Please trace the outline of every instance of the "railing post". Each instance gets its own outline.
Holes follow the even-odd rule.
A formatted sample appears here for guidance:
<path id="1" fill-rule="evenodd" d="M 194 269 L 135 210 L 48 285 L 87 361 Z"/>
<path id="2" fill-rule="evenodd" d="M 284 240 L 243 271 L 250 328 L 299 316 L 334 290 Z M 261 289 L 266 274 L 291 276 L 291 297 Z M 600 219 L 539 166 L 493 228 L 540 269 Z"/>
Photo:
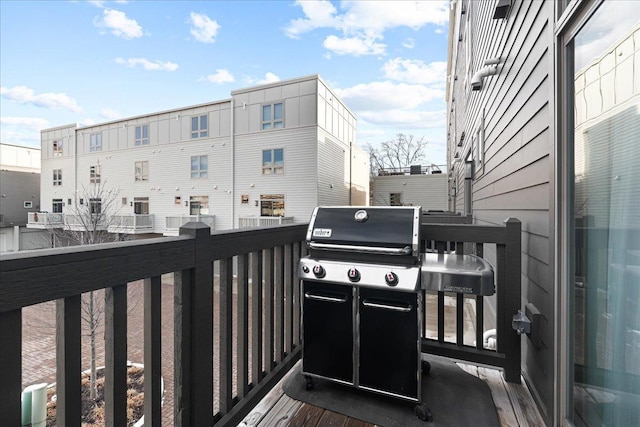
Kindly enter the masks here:
<path id="1" fill-rule="evenodd" d="M 503 322 L 500 326 L 505 329 L 502 335 L 506 357 L 504 371 L 505 381 L 512 383 L 520 383 L 521 371 L 521 336 L 516 333 L 512 328 L 511 323 L 512 316 L 515 315 L 522 305 L 521 298 L 521 250 L 521 224 L 519 220 L 514 218 L 509 218 L 505 221 L 506 231 L 506 236 L 504 272 L 504 280 L 503 285 L 505 289 L 503 294 L 505 299 L 505 309 L 502 318 Z"/>
<path id="2" fill-rule="evenodd" d="M 0 410 L 3 425 L 17 426 L 21 425 L 21 400 L 22 362 L 22 309 L 14 310 L 0 313 L 0 367 Z"/>
<path id="3" fill-rule="evenodd" d="M 187 388 L 179 400 L 176 394 L 175 413 L 181 416 L 175 418 L 175 425 L 185 425 L 184 420 L 188 421 L 187 425 L 202 426 L 212 424 L 213 412 L 213 270 L 210 249 L 211 241 L 210 228 L 205 224 L 198 222 L 189 222 L 180 228 L 180 235 L 187 235 L 193 237 L 194 258 L 195 268 L 185 275 L 189 282 L 181 284 L 183 295 L 188 297 L 188 301 L 182 300 L 182 308 L 176 307 L 176 333 L 188 329 L 190 337 L 182 342 L 176 342 L 175 353 L 175 364 L 176 377 L 175 388 Z M 180 414 L 186 410 L 188 414 Z M 176 341 L 180 340 L 176 335 Z"/>
<path id="4" fill-rule="evenodd" d="M 56 418 L 59 425 L 80 427 L 81 423 L 81 313 L 81 295 L 70 296 L 56 301 L 56 370 L 57 392 L 57 403 Z"/>

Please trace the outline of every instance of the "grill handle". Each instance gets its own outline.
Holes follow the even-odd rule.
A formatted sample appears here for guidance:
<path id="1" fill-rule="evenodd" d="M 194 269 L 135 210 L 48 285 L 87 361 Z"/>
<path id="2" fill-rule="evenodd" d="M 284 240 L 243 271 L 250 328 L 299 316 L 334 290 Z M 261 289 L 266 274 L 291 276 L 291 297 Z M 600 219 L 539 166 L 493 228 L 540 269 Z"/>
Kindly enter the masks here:
<path id="1" fill-rule="evenodd" d="M 388 310 L 403 312 L 411 312 L 411 306 L 402 305 L 402 306 L 373 302 L 369 300 L 363 300 L 363 306 L 373 308 Z"/>
<path id="2" fill-rule="evenodd" d="M 348 252 L 357 252 L 373 254 L 398 255 L 408 255 L 412 253 L 412 250 L 410 246 L 406 246 L 402 248 L 374 247 L 365 246 L 347 245 L 332 244 L 311 242 L 308 244 L 312 249 L 337 251 Z"/>
<path id="3" fill-rule="evenodd" d="M 304 293 L 305 298 L 312 300 L 316 300 L 325 302 L 342 303 L 347 302 L 348 298 L 346 297 L 332 297 L 313 294 L 309 292 Z"/>

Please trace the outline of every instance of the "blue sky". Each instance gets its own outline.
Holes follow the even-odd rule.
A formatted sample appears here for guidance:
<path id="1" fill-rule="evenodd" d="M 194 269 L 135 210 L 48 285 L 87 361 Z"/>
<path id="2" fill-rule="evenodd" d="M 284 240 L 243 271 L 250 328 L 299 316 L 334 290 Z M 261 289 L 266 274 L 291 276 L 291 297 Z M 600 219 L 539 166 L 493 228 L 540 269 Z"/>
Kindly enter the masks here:
<path id="1" fill-rule="evenodd" d="M 39 129 L 74 123 L 91 124 L 229 98 L 231 90 L 318 73 L 336 92 L 357 117 L 357 143 L 362 146 L 392 139 L 399 131 L 429 140 L 427 160 L 444 165 L 446 149 L 445 87 L 448 27 L 448 1 L 342 1 L 2 1 L 0 5 L 0 129 L 2 143 L 39 147 Z"/>

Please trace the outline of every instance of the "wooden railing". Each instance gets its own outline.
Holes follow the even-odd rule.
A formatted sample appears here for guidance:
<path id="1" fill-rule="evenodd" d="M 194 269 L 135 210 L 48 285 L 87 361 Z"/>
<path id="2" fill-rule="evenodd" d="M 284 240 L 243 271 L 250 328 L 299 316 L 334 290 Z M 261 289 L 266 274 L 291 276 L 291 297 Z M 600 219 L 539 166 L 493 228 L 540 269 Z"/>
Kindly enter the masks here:
<path id="1" fill-rule="evenodd" d="M 300 358 L 300 291 L 297 269 L 299 259 L 306 254 L 305 236 L 308 224 L 286 225 L 272 228 L 220 231 L 212 233 L 203 223 L 188 223 L 180 229 L 180 236 L 2 254 L 0 273 L 0 412 L 3 425 L 21 425 L 20 401 L 22 374 L 22 308 L 47 301 L 57 301 L 57 343 L 56 350 L 57 424 L 71 427 L 81 425 L 81 295 L 92 290 L 105 289 L 105 416 L 107 426 L 126 425 L 127 307 L 127 283 L 144 279 L 144 306 L 145 426 L 161 425 L 161 327 L 160 294 L 162 273 L 174 273 L 173 371 L 174 387 L 174 426 L 236 425 Z M 476 306 L 476 346 L 464 345 L 462 325 L 465 295 L 456 294 L 456 341 L 449 342 L 444 339 L 445 292 L 437 292 L 438 322 L 438 339 L 422 338 L 423 352 L 505 368 L 506 381 L 520 382 L 520 337 L 511 328 L 511 317 L 520 307 L 520 222 L 509 219 L 504 226 L 493 227 L 451 223 L 448 217 L 445 224 L 424 223 L 421 227 L 423 249 L 430 247 L 441 252 L 453 249 L 459 254 L 470 248 L 481 256 L 486 245 L 495 245 L 497 302 L 497 351 L 483 349 L 483 297 L 474 297 Z M 214 310 L 214 292 L 220 307 Z"/>
<path id="2" fill-rule="evenodd" d="M 428 218 L 423 217 L 421 232 L 423 240 L 423 250 L 433 250 L 439 253 L 454 252 L 458 254 L 473 253 L 483 258 L 485 246 L 492 246 L 495 251 L 495 266 L 497 351 L 485 349 L 483 345 L 485 297 L 458 293 L 437 292 L 437 339 L 422 337 L 422 352 L 503 368 L 505 380 L 509 382 L 520 383 L 520 375 L 521 336 L 512 329 L 512 318 L 522 306 L 521 299 L 521 222 L 516 219 L 508 219 L 503 226 L 483 226 L 468 224 L 468 217 L 458 217 L 458 224 L 451 224 L 451 218 L 445 217 L 438 219 L 434 217 L 430 223 Z M 475 324 L 475 346 L 464 344 L 464 304 L 467 297 L 475 300 L 475 319 L 471 319 Z M 455 298 L 456 325 L 455 342 L 445 341 L 445 295 Z"/>
<path id="3" fill-rule="evenodd" d="M 0 410 L 3 425 L 21 425 L 22 308 L 47 301 L 57 301 L 56 363 L 57 399 L 57 425 L 81 426 L 81 295 L 87 291 L 105 289 L 105 416 L 108 427 L 126 425 L 127 309 L 127 283 L 144 279 L 144 353 L 145 426 L 161 426 L 161 391 L 160 387 L 161 337 L 160 287 L 162 274 L 174 272 L 174 426 L 236 425 L 300 358 L 299 293 L 297 269 L 307 225 L 291 225 L 273 229 L 235 230 L 211 233 L 203 223 L 190 223 L 181 228 L 180 237 L 162 238 L 2 254 L 0 277 Z M 214 285 L 219 293 L 219 310 L 214 312 Z M 214 365 L 219 371 L 219 383 L 214 387 Z M 236 286 L 232 273 L 237 268 Z M 219 281 L 214 280 L 214 264 Z"/>

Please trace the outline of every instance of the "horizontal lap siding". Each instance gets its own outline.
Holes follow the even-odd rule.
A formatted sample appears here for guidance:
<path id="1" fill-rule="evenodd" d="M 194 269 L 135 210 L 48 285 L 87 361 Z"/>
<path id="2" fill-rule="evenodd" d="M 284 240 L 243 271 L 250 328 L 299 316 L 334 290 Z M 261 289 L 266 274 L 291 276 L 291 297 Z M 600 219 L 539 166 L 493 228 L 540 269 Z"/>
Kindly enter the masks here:
<path id="1" fill-rule="evenodd" d="M 553 6 L 552 2 L 515 1 L 506 20 L 491 20 L 494 6 L 491 2 L 470 2 L 473 37 L 474 71 L 480 70 L 485 59 L 499 57 L 503 60 L 499 74 L 485 78 L 481 91 L 463 93 L 463 61 L 458 55 L 456 103 L 462 97 L 466 112 L 456 115 L 465 119 L 457 127 L 459 135 L 464 130 L 469 136 L 461 149 L 451 140 L 451 150 L 459 150 L 463 156 L 471 147 L 471 136 L 479 125 L 484 110 L 485 147 L 484 166 L 474 177 L 472 193 L 474 223 L 499 226 L 508 217 L 516 217 L 522 221 L 522 269 L 523 305 L 530 301 L 541 311 L 543 348 L 535 350 L 528 339 L 523 339 L 523 371 L 538 395 L 550 420 L 553 395 L 553 233 L 550 223 L 553 207 L 550 202 L 553 191 L 553 131 L 550 125 L 553 120 L 550 96 L 553 90 L 551 34 L 552 28 Z M 454 173 L 458 180 L 457 211 L 463 210 L 464 197 L 462 163 Z M 485 244 L 485 257 L 495 265 L 495 248 Z M 465 53 L 464 42 L 458 48 L 459 55 Z M 488 311 L 495 311 L 490 302 Z"/>

